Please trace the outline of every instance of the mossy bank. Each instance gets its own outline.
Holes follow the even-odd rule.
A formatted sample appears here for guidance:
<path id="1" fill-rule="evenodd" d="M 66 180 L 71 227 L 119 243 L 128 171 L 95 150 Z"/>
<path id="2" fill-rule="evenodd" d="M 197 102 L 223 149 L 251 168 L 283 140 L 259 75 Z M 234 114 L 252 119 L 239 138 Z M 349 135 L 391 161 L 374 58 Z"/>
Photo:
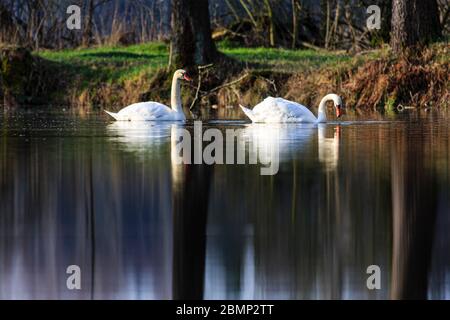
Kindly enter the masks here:
<path id="1" fill-rule="evenodd" d="M 239 62 L 240 67 L 230 69 L 218 64 L 204 71 L 195 109 L 200 110 L 202 114 L 213 112 L 225 117 L 229 110 L 238 112 L 238 104 L 253 105 L 268 95 L 282 96 L 312 106 L 317 106 L 322 96 L 330 92 L 338 93 L 344 98 L 347 108 L 358 113 L 395 111 L 399 105 L 421 108 L 447 107 L 450 96 L 449 67 L 449 43 L 437 43 L 417 54 L 406 54 L 399 57 L 394 56 L 388 48 L 370 51 L 356 55 L 350 55 L 344 52 L 255 48 L 235 48 L 219 47 L 223 53 Z M 134 102 L 150 99 L 170 103 L 170 88 L 167 84 L 171 77 L 166 70 L 168 50 L 164 43 L 148 43 L 125 47 L 107 47 L 60 51 L 43 51 L 30 54 L 20 48 L 0 48 L 1 59 L 0 98 L 6 104 L 37 107 L 42 106 L 54 108 L 63 107 L 78 111 L 87 111 L 104 108 L 116 110 Z M 183 103 L 188 110 L 197 92 L 198 81 L 183 87 Z"/>

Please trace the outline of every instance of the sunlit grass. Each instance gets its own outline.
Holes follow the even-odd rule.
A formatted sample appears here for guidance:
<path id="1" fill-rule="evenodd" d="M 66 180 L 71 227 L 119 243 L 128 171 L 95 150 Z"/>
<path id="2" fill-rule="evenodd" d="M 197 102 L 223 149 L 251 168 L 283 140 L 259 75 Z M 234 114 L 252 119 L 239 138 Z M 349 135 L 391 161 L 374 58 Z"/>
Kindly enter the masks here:
<path id="1" fill-rule="evenodd" d="M 84 49 L 53 51 L 41 51 L 36 54 L 45 59 L 58 63 L 70 73 L 77 77 L 82 78 L 83 83 L 92 85 L 94 83 L 105 82 L 109 83 L 116 82 L 121 83 L 125 80 L 132 79 L 146 73 L 150 73 L 166 65 L 168 57 L 166 46 L 161 43 L 149 43 L 145 44 L 126 47 L 103 47 Z"/>
<path id="2" fill-rule="evenodd" d="M 311 50 L 293 50 L 270 48 L 223 48 L 222 51 L 226 54 L 234 58 L 247 63 L 257 65 L 257 67 L 274 71 L 293 72 L 300 72 L 307 69 L 322 67 L 328 65 L 333 65 L 348 61 L 352 58 L 348 55 L 343 53 L 336 53 L 323 50 L 319 51 Z"/>
<path id="3" fill-rule="evenodd" d="M 158 69 L 166 66 L 168 61 L 168 49 L 166 44 L 156 42 L 124 47 L 97 47 L 85 49 L 76 49 L 56 51 L 40 51 L 35 54 L 46 59 L 58 63 L 70 73 L 79 78 L 85 86 L 101 82 L 112 83 L 119 83 L 145 75 L 151 76 Z M 227 55 L 250 65 L 254 68 L 268 70 L 286 72 L 299 72 L 303 70 L 329 65 L 333 65 L 350 60 L 350 56 L 342 53 L 336 53 L 324 51 L 304 50 L 293 50 L 269 48 L 230 48 L 219 46 L 220 50 Z"/>
<path id="4" fill-rule="evenodd" d="M 85 61 L 90 60 L 101 61 L 106 59 L 116 61 L 125 61 L 129 59 L 147 59 L 149 54 L 167 57 L 167 49 L 166 44 L 154 42 L 155 43 L 150 43 L 135 45 L 124 47 L 119 46 L 115 47 L 108 46 L 88 48 L 86 49 L 69 49 L 57 51 L 46 50 L 37 52 L 37 54 L 42 57 L 50 60 L 63 62 L 68 60 Z"/>

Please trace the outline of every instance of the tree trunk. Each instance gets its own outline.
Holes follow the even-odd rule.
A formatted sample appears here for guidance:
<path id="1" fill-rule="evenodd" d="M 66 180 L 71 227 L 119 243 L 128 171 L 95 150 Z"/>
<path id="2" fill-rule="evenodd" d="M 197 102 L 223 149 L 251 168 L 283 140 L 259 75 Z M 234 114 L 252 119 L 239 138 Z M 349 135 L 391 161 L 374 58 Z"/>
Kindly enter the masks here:
<path id="1" fill-rule="evenodd" d="M 266 0 L 264 1 L 266 6 L 269 23 L 269 45 L 272 47 L 276 46 L 275 45 L 275 29 L 273 13 L 271 5 L 269 0 Z"/>
<path id="2" fill-rule="evenodd" d="M 0 43 L 4 42 L 5 43 L 10 43 L 12 37 L 13 31 L 13 26 L 14 24 L 11 12 L 6 7 L 4 4 L 0 3 Z"/>
<path id="3" fill-rule="evenodd" d="M 291 48 L 294 49 L 296 48 L 296 43 L 298 35 L 297 18 L 297 0 L 291 0 L 292 12 L 292 43 Z"/>
<path id="4" fill-rule="evenodd" d="M 382 17 L 381 22 L 381 29 L 379 33 L 381 37 L 385 43 L 389 43 L 390 39 L 391 26 L 392 14 L 392 1 L 390 0 L 382 0 L 380 4 Z"/>
<path id="5" fill-rule="evenodd" d="M 0 49 L 0 86 L 2 87 L 0 91 L 3 92 L 3 103 L 6 108 L 15 108 L 28 102 L 27 97 L 29 94 L 29 87 L 32 83 L 31 76 L 33 73 L 32 66 L 33 68 L 33 58 L 31 54 L 27 49 L 19 47 L 15 47 L 5 47 Z"/>
<path id="6" fill-rule="evenodd" d="M 213 62 L 218 54 L 214 43 L 211 37 L 210 17 L 209 13 L 208 0 L 172 0 L 172 33 L 170 65 L 179 68 L 188 68 L 197 65 L 204 65 Z"/>
<path id="7" fill-rule="evenodd" d="M 87 13 L 85 21 L 84 26 L 82 41 L 82 46 L 87 47 L 89 46 L 91 42 L 92 32 L 93 20 L 94 4 L 94 0 L 89 0 L 87 6 Z"/>
<path id="8" fill-rule="evenodd" d="M 325 29 L 325 47 L 327 50 L 329 46 L 330 30 L 330 24 L 331 8 L 330 1 L 328 0 L 326 0 L 326 10 Z"/>
<path id="9" fill-rule="evenodd" d="M 172 287 L 174 300 L 200 300 L 204 298 L 204 287 L 206 252 L 206 233 L 209 197 L 214 167 L 206 164 L 194 164 L 195 151 L 191 153 L 190 164 L 175 164 L 175 158 L 180 156 L 176 151 L 177 143 L 180 143 L 177 135 L 178 129 L 172 129 L 171 151 L 172 161 L 172 188 L 173 202 L 172 206 L 173 220 L 173 260 Z M 190 139 L 190 150 L 195 150 L 194 139 Z M 195 128 L 194 132 L 190 131 L 191 137 L 195 137 Z"/>
<path id="10" fill-rule="evenodd" d="M 393 0 L 392 9 L 392 23 L 391 46 L 395 52 L 401 52 L 404 48 L 420 44 L 425 44 L 441 35 L 441 27 L 439 21 L 438 7 L 437 6 L 436 0 Z"/>

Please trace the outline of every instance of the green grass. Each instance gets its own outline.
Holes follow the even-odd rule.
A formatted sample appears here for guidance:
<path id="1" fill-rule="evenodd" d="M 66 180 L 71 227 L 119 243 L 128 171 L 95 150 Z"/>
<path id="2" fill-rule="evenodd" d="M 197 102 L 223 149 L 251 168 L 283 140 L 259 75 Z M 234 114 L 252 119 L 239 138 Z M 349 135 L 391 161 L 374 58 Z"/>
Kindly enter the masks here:
<path id="1" fill-rule="evenodd" d="M 35 54 L 43 58 L 59 64 L 71 74 L 79 78 L 82 82 L 82 87 L 102 82 L 111 83 L 121 83 L 125 80 L 132 79 L 139 76 L 143 73 L 150 73 L 155 70 L 166 65 L 168 57 L 166 45 L 159 43 L 148 43 L 146 44 L 129 46 L 127 47 L 100 47 L 96 48 L 54 51 L 41 51 Z"/>
<path id="2" fill-rule="evenodd" d="M 163 43 L 148 43 L 124 47 L 108 47 L 55 51 L 41 51 L 34 54 L 59 64 L 71 74 L 80 80 L 82 88 L 101 83 L 122 83 L 126 80 L 131 80 L 144 74 L 150 76 L 159 68 L 166 66 L 168 61 L 168 47 Z M 255 65 L 257 69 L 285 72 L 299 72 L 307 69 L 339 64 L 351 60 L 350 56 L 344 54 L 324 51 L 275 49 L 263 48 L 232 48 L 219 45 L 219 49 L 227 55 L 244 62 Z"/>
<path id="3" fill-rule="evenodd" d="M 300 72 L 309 69 L 323 67 L 331 65 L 335 65 L 344 62 L 350 61 L 350 56 L 342 53 L 337 53 L 325 51 L 305 50 L 295 50 L 268 48 L 223 48 L 222 52 L 234 58 L 250 64 L 257 64 L 259 68 L 261 68 L 273 71 L 290 72 Z"/>

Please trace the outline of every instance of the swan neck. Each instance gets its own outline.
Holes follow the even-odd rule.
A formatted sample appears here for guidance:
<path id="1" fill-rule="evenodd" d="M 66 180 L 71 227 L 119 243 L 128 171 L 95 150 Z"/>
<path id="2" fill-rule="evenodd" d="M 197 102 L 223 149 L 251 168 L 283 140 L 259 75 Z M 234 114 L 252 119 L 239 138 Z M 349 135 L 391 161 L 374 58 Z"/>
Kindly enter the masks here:
<path id="1" fill-rule="evenodd" d="M 180 82 L 179 80 L 175 75 L 172 82 L 171 95 L 171 106 L 174 111 L 178 112 L 182 112 L 181 93 Z"/>
<path id="2" fill-rule="evenodd" d="M 325 122 L 327 121 L 326 116 L 326 102 L 330 100 L 333 101 L 334 105 L 340 104 L 340 97 L 335 94 L 331 93 L 323 97 L 323 98 L 320 103 L 318 113 L 318 122 Z"/>
<path id="3" fill-rule="evenodd" d="M 321 101 L 319 105 L 318 112 L 318 122 L 325 122 L 327 121 L 326 116 L 326 103 L 328 100 L 328 96 L 325 96 Z"/>

